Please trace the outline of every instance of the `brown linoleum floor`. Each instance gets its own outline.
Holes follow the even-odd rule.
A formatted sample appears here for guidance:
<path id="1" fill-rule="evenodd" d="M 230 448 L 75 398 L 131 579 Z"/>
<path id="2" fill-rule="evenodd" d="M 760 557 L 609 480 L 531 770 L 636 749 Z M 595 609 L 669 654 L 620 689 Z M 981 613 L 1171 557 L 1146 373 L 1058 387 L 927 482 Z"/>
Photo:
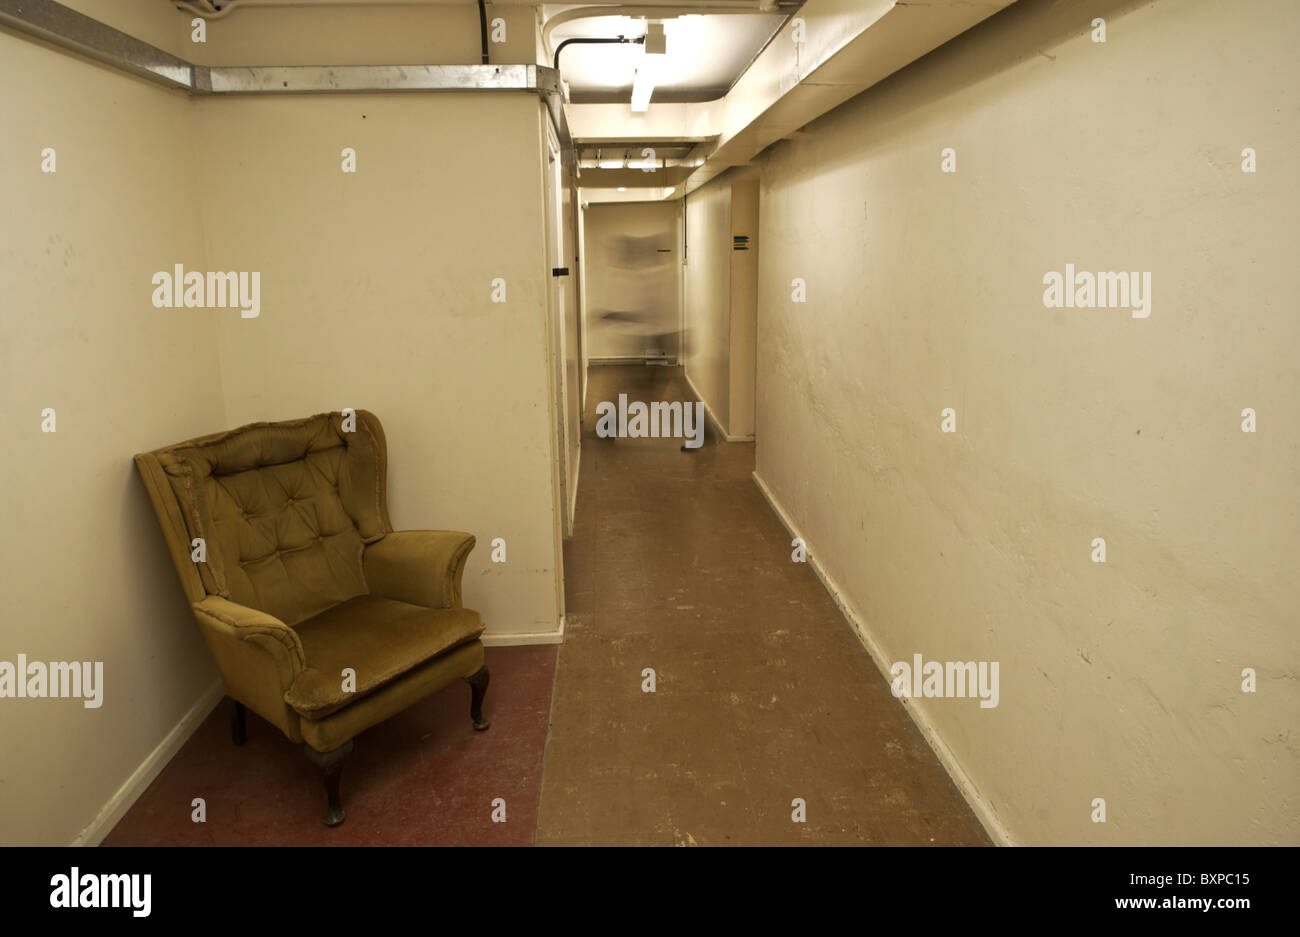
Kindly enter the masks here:
<path id="1" fill-rule="evenodd" d="M 567 626 L 557 665 L 536 835 L 538 844 L 988 844 L 989 839 L 809 566 L 791 562 L 790 537 L 753 482 L 754 446 L 716 441 L 710 426 L 703 449 L 682 452 L 679 439 L 601 439 L 594 434 L 596 404 L 626 392 L 630 401 L 694 400 L 679 368 L 634 365 L 591 368 L 575 532 L 565 551 Z M 656 693 L 641 692 L 645 668 L 656 671 Z M 806 802 L 806 823 L 791 821 L 796 797 Z"/>

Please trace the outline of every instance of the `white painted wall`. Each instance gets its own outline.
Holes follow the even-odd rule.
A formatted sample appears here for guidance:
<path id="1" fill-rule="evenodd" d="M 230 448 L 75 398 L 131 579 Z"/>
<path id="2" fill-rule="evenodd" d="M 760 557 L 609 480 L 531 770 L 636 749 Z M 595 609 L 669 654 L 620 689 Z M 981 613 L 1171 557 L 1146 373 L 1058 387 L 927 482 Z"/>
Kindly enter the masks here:
<path id="1" fill-rule="evenodd" d="M 731 188 L 726 176 L 688 195 L 685 200 L 687 249 L 684 269 L 685 374 L 715 420 L 725 426 L 730 404 L 730 320 Z"/>
<path id="2" fill-rule="evenodd" d="M 1300 837 L 1295 556 L 1300 552 L 1300 388 L 1294 358 L 1300 339 L 1291 283 L 1297 206 L 1297 6 L 1249 0 L 1190 0 L 1082 5 L 1024 0 L 772 149 L 763 171 L 759 298 L 757 471 L 886 660 L 1000 660 L 1000 706 L 985 710 L 969 699 L 913 702 L 1015 842 L 1092 844 L 1296 843 Z M 1154 304 L 1147 320 L 1116 309 L 1044 309 L 1042 276 L 1069 263 L 1082 269 L 1151 271 Z M 1243 407 L 1259 411 L 1259 433 L 1240 432 Z M 956 408 L 958 433 L 940 433 L 940 410 Z M 940 173 L 941 148 L 956 148 L 958 172 Z M 791 303 L 793 277 L 807 278 L 808 304 Z M 1107 564 L 1090 562 L 1093 537 L 1108 541 Z M 1107 18 L 1107 42 L 1090 41 L 1092 17 Z M 1242 694 L 1242 670 L 1258 670 L 1258 694 Z M 1259 172 L 1240 171 L 1245 146 L 1257 149 Z M 1093 798 L 1106 798 L 1108 822 L 1091 822 Z"/>
<path id="3" fill-rule="evenodd" d="M 685 197 L 688 241 L 687 262 L 684 268 L 684 314 L 686 333 L 685 373 L 711 414 L 733 441 L 753 438 L 754 430 L 756 335 L 756 292 L 759 261 L 759 190 L 756 173 L 751 169 L 730 171 Z M 751 238 L 749 251 L 733 250 L 733 235 L 746 234 Z"/>
<path id="4" fill-rule="evenodd" d="M 576 512 L 576 502 L 579 480 L 581 444 L 582 395 L 585 384 L 584 340 L 579 275 L 580 260 L 578 216 L 580 212 L 577 189 L 570 165 L 570 171 L 561 173 L 562 223 L 563 242 L 559 265 L 568 268 L 568 273 L 562 277 L 564 301 L 563 317 L 564 323 L 565 440 L 566 494 L 564 534 L 571 535 Z M 541 107 L 543 120 L 553 123 L 546 109 Z"/>
<path id="5" fill-rule="evenodd" d="M 0 109 L 5 115 L 0 144 L 0 289 L 6 308 L 0 317 L 5 455 L 0 474 L 5 534 L 0 539 L 0 591 L 5 597 L 0 629 L 0 661 L 102 661 L 103 705 L 90 710 L 76 699 L 0 699 L 0 844 L 68 844 L 81 833 L 165 737 L 217 682 L 216 672 L 183 596 L 151 508 L 132 462 L 132 454 L 226 425 L 213 312 L 153 308 L 151 275 L 180 263 L 191 269 L 206 269 L 192 131 L 194 106 L 185 96 L 0 32 Z M 42 174 L 42 148 L 54 147 L 57 172 Z M 55 409 L 56 432 L 42 433 L 42 409 Z"/>
<path id="6" fill-rule="evenodd" d="M 582 384 L 582 406 L 585 413 L 585 401 L 589 354 L 589 332 L 590 324 L 587 319 L 588 293 L 586 234 L 587 207 L 581 196 L 581 190 L 575 190 L 575 201 L 577 208 L 577 237 L 576 283 L 579 295 L 580 345 L 579 349 Z"/>
<path id="7" fill-rule="evenodd" d="M 727 431 L 732 438 L 745 438 L 754 436 L 757 305 L 757 278 L 761 255 L 758 239 L 759 221 L 759 180 L 752 174 L 731 183 L 731 229 L 727 237 L 748 235 L 747 250 L 738 250 L 732 243 L 730 256 L 728 396 Z"/>
<path id="8" fill-rule="evenodd" d="M 2 98 L 0 284 L 11 305 L 0 321 L 8 455 L 3 472 L 5 532 L 0 560 L 7 609 L 0 635 L 0 660 L 103 660 L 105 705 L 92 711 L 74 700 L 0 700 L 0 843 L 60 844 L 103 835 L 219 693 L 218 677 L 185 602 L 131 457 L 134 453 L 253 420 L 290 418 L 341 406 L 365 406 L 381 415 L 390 441 L 390 506 L 399 527 L 459 527 L 480 536 L 465 577 L 465 603 L 483 612 L 491 637 L 558 632 L 562 593 L 545 333 L 548 272 L 542 217 L 539 102 L 531 96 L 319 96 L 195 100 L 8 33 L 0 33 Z M 447 61 L 478 60 L 477 16 L 466 36 L 434 27 L 465 11 L 242 11 L 211 32 L 206 50 L 189 43 L 189 18 L 154 0 L 73 1 L 79 10 L 196 61 L 353 61 Z M 154 309 L 150 276 L 179 262 L 188 270 L 256 270 L 262 274 L 262 315 L 244 321 L 236 310 Z M 532 9 L 525 9 L 519 61 L 532 61 Z M 357 148 L 359 173 L 345 176 L 339 169 L 342 146 Z M 58 173 L 41 174 L 41 148 L 56 147 Z M 506 538 L 509 563 L 489 563 L 494 536 Z M 490 280 L 506 278 L 508 303 L 490 303 Z M 57 433 L 40 433 L 44 407 L 57 410 Z M 358 15 L 375 15 L 375 31 L 358 30 Z"/>
<path id="9" fill-rule="evenodd" d="M 229 424 L 290 418 L 346 406 L 369 408 L 383 420 L 389 444 L 390 509 L 397 528 L 463 529 L 480 538 L 465 571 L 464 602 L 482 613 L 491 635 L 557 631 L 561 569 L 553 489 L 547 314 L 550 281 L 543 210 L 539 103 L 529 95 L 464 94 L 206 98 L 198 101 L 203 197 L 211 261 L 222 269 L 262 270 L 262 315 L 256 319 L 224 318 L 218 327 Z M 342 173 L 340 151 L 345 145 L 356 149 L 358 173 Z M 507 563 L 490 562 L 490 540 L 506 539 Z M 506 303 L 491 302 L 495 278 L 506 281 Z"/>

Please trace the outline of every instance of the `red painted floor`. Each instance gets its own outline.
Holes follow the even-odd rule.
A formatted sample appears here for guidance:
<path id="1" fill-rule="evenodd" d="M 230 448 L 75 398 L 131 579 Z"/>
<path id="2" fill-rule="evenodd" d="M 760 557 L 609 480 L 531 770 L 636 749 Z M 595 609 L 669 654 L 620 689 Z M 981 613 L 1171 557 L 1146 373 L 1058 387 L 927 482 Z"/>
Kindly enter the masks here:
<path id="1" fill-rule="evenodd" d="M 553 646 L 486 648 L 491 684 L 483 708 L 493 725 L 485 732 L 474 732 L 469 719 L 469 687 L 452 686 L 358 736 L 342 776 L 342 796 L 348 819 L 333 830 L 322 825 L 326 797 L 319 776 L 294 743 L 249 711 L 245 746 L 235 747 L 230 739 L 228 699 L 219 705 L 107 837 L 103 845 L 378 845 L 531 844 L 535 841 L 543 760 L 557 649 Z M 492 823 L 493 799 L 505 799 L 506 822 Z M 194 798 L 206 800 L 206 823 L 192 821 Z"/>

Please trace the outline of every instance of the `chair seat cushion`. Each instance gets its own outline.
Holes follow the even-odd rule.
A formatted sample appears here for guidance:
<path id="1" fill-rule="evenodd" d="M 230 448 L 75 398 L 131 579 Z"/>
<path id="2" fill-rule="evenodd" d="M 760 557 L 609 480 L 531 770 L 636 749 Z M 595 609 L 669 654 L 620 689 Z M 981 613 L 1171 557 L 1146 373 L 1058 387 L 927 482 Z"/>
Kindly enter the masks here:
<path id="1" fill-rule="evenodd" d="M 433 609 L 372 595 L 358 595 L 301 622 L 294 628 L 301 641 L 306 666 L 285 694 L 285 700 L 299 715 L 318 720 L 381 688 L 424 663 L 478 637 L 485 627 L 478 613 L 464 608 Z M 344 690 L 344 668 L 355 670 L 355 691 Z"/>

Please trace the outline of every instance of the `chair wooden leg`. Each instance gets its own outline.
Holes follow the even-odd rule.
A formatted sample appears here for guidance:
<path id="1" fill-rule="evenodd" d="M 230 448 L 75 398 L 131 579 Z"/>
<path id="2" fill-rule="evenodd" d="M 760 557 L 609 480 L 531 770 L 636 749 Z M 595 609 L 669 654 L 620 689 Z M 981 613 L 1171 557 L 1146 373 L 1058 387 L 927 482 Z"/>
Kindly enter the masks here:
<path id="1" fill-rule="evenodd" d="M 353 749 L 353 742 L 350 740 L 342 746 L 329 752 L 319 752 L 304 743 L 304 752 L 310 761 L 321 769 L 327 795 L 328 809 L 323 821 L 326 826 L 334 827 L 342 823 L 345 818 L 345 813 L 341 805 L 340 786 L 342 765 Z"/>
<path id="2" fill-rule="evenodd" d="M 483 700 L 489 684 L 490 675 L 487 667 L 483 666 L 473 674 L 465 678 L 471 688 L 471 717 L 475 730 L 482 731 L 490 728 L 490 721 L 483 716 L 482 709 Z"/>
<path id="3" fill-rule="evenodd" d="M 232 742 L 237 746 L 242 746 L 246 739 L 246 717 L 245 708 L 241 702 L 232 699 L 231 721 Z"/>

